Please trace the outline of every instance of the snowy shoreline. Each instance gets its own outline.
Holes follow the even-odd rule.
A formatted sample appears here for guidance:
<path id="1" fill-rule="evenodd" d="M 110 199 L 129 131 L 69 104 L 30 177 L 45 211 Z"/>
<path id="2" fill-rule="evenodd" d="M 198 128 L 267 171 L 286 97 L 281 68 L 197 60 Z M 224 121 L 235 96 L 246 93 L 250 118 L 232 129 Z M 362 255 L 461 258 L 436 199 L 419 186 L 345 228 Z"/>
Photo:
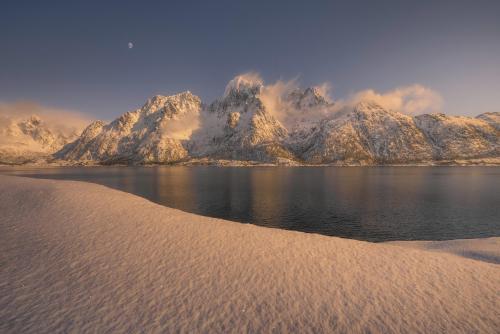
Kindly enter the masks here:
<path id="1" fill-rule="evenodd" d="M 379 244 L 297 232 L 265 228 L 194 215 L 155 204 L 137 196 L 90 183 L 34 179 L 0 175 L 0 331 L 5 333 L 94 332 L 272 332 L 455 332 L 473 332 L 494 333 L 500 325 L 498 292 L 500 288 L 500 238 L 457 240 L 438 242 L 395 242 Z"/>

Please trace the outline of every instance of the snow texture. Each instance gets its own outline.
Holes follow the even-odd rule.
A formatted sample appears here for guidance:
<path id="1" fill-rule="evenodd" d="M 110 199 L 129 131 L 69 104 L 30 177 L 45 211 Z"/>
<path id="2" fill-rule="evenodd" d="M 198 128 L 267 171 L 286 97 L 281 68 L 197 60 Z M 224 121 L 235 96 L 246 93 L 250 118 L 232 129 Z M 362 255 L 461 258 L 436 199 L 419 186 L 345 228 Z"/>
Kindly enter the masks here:
<path id="1" fill-rule="evenodd" d="M 167 332 L 202 333 L 212 332 L 237 333 L 248 332 L 347 333 L 497 333 L 500 326 L 500 308 L 498 294 L 500 289 L 499 238 L 486 239 L 487 247 L 481 247 L 482 240 L 453 242 L 378 244 L 260 227 L 193 215 L 158 205 L 136 196 L 93 184 L 71 181 L 41 180 L 0 175 L 0 333 L 49 333 L 72 332 L 84 333 Z M 467 249 L 470 244 L 472 252 L 455 250 Z"/>

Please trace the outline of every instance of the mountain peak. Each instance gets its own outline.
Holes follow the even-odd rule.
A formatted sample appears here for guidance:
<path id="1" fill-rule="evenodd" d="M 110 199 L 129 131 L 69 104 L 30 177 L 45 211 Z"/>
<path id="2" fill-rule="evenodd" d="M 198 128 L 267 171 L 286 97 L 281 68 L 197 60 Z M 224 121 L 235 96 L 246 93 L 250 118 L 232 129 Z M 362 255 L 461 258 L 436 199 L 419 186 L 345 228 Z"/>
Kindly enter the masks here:
<path id="1" fill-rule="evenodd" d="M 330 104 L 324 96 L 320 92 L 317 88 L 313 87 L 309 87 L 304 90 L 298 88 L 289 93 L 285 98 L 288 101 L 294 105 L 298 109 L 303 109 L 314 108 L 320 106 L 326 106 Z"/>
<path id="2" fill-rule="evenodd" d="M 41 123 L 42 121 L 40 117 L 34 114 L 30 116 L 27 121 L 35 125 L 37 125 Z"/>
<path id="3" fill-rule="evenodd" d="M 170 110 L 188 108 L 194 105 L 197 106 L 201 105 L 201 101 L 199 97 L 193 94 L 189 91 L 185 91 L 183 92 L 168 96 L 160 95 L 156 95 L 146 101 L 146 102 L 141 109 L 142 112 L 153 113 L 163 109 L 164 110 Z"/>
<path id="4" fill-rule="evenodd" d="M 248 73 L 250 74 L 245 74 L 237 76 L 230 81 L 229 82 L 226 87 L 224 95 L 226 97 L 230 95 L 256 95 L 260 92 L 263 87 L 263 82 L 261 78 L 256 74 Z"/>
<path id="5" fill-rule="evenodd" d="M 19 128 L 26 134 L 30 133 L 39 129 L 43 126 L 43 121 L 39 116 L 35 115 L 31 115 L 30 117 L 18 123 Z"/>

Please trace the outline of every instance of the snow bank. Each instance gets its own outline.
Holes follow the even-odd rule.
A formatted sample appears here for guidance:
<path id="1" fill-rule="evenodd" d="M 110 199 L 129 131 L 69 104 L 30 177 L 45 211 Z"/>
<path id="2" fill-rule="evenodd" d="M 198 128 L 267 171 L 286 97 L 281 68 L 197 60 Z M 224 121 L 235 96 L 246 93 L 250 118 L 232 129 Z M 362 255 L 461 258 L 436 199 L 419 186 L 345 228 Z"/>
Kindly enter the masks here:
<path id="1" fill-rule="evenodd" d="M 0 175 L 0 333 L 104 332 L 351 332 L 401 332 L 450 333 L 471 332 L 494 333 L 500 326 L 500 266 L 491 262 L 480 261 L 442 252 L 434 252 L 385 244 L 377 244 L 259 227 L 203 217 L 160 206 L 136 196 L 97 185 L 72 181 L 38 180 Z M 488 240 L 498 251 L 498 238 Z M 475 248 L 482 241 L 474 241 Z"/>

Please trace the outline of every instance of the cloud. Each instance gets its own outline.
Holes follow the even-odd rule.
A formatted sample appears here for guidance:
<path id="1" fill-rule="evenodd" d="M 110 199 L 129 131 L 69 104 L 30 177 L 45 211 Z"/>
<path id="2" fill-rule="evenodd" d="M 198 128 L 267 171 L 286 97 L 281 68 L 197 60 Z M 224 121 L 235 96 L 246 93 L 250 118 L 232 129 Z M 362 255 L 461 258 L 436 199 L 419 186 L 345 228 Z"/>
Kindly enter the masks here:
<path id="1" fill-rule="evenodd" d="M 89 118 L 79 112 L 63 109 L 46 107 L 34 102 L 28 101 L 19 101 L 21 102 L 5 103 L 0 101 L 0 128 L 12 122 L 18 122 L 26 119 L 34 115 L 39 117 L 49 129 L 55 131 L 66 134 L 83 131 L 82 130 L 91 122 Z"/>
<path id="2" fill-rule="evenodd" d="M 173 120 L 169 119 L 162 126 L 163 134 L 171 138 L 179 140 L 185 140 L 190 138 L 193 133 L 200 127 L 200 113 L 196 110 L 191 110 Z"/>
<path id="3" fill-rule="evenodd" d="M 37 154 L 42 152 L 51 153 L 56 147 L 52 146 L 61 138 L 75 138 L 90 121 L 83 115 L 73 111 L 45 107 L 33 102 L 25 102 L 5 103 L 0 103 L 0 151 L 7 155 L 12 154 L 13 156 L 30 154 L 33 153 Z M 55 143 L 50 142 L 52 137 L 45 137 L 41 140 L 32 134 L 25 133 L 19 125 L 22 122 L 27 120 L 35 115 L 43 124 L 43 128 L 49 130 L 54 136 Z"/>
<path id="4" fill-rule="evenodd" d="M 268 111 L 289 130 L 293 128 L 300 121 L 314 122 L 331 116 L 338 111 L 352 108 L 361 101 L 375 102 L 385 108 L 411 115 L 441 111 L 443 101 L 439 93 L 427 87 L 417 84 L 399 87 L 383 93 L 378 92 L 373 89 L 368 89 L 356 92 L 344 98 L 331 98 L 332 85 L 327 82 L 314 86 L 315 91 L 331 104 L 320 104 L 312 108 L 299 108 L 290 97 L 295 93 L 304 91 L 300 88 L 298 77 L 290 80 L 279 80 L 273 83 L 265 84 L 261 76 L 255 72 L 248 72 L 237 76 L 228 83 L 225 92 L 225 96 L 233 89 L 240 90 L 244 88 L 258 87 L 258 96 Z"/>
<path id="5" fill-rule="evenodd" d="M 279 80 L 272 84 L 263 86 L 260 92 L 259 97 L 266 109 L 283 124 L 285 128 L 290 129 L 300 121 L 306 121 L 313 122 L 327 117 L 333 110 L 334 105 L 320 105 L 305 109 L 301 109 L 296 105 L 297 101 L 290 97 L 295 93 L 303 93 L 297 77 L 287 81 L 283 80 Z M 331 102 L 330 94 L 331 86 L 329 83 L 325 83 L 313 87 L 326 101 Z"/>
<path id="6" fill-rule="evenodd" d="M 385 93 L 379 93 L 371 89 L 364 90 L 353 94 L 348 100 L 347 103 L 354 104 L 361 101 L 370 101 L 378 104 L 385 108 L 411 115 L 441 111 L 443 100 L 439 93 L 427 87 L 417 84 L 409 86 L 399 87 Z"/>
<path id="7" fill-rule="evenodd" d="M 289 117 L 296 112 L 286 100 L 286 96 L 295 90 L 299 88 L 297 79 L 293 79 L 288 81 L 279 80 L 272 84 L 267 85 L 262 88 L 260 92 L 259 97 L 267 111 L 268 111 L 276 117 L 280 122 L 286 126 L 287 121 Z"/>
<path id="8" fill-rule="evenodd" d="M 377 92 L 373 89 L 368 89 L 356 92 L 345 98 L 332 99 L 331 95 L 332 85 L 326 82 L 313 87 L 327 101 L 333 103 L 306 110 L 299 110 L 287 97 L 294 92 L 300 91 L 300 85 L 297 78 L 289 80 L 279 80 L 270 84 L 265 84 L 260 75 L 255 72 L 248 72 L 237 76 L 229 82 L 226 88 L 226 94 L 232 89 L 241 89 L 245 87 L 252 87 L 259 86 L 259 97 L 266 109 L 281 122 L 284 126 L 288 128 L 296 124 L 298 120 L 306 120 L 313 121 L 324 118 L 340 110 L 352 107 L 362 101 L 374 102 L 385 108 L 411 115 L 424 113 L 441 112 L 443 101 L 441 95 L 430 88 L 417 84 L 399 87 L 384 93 Z"/>

